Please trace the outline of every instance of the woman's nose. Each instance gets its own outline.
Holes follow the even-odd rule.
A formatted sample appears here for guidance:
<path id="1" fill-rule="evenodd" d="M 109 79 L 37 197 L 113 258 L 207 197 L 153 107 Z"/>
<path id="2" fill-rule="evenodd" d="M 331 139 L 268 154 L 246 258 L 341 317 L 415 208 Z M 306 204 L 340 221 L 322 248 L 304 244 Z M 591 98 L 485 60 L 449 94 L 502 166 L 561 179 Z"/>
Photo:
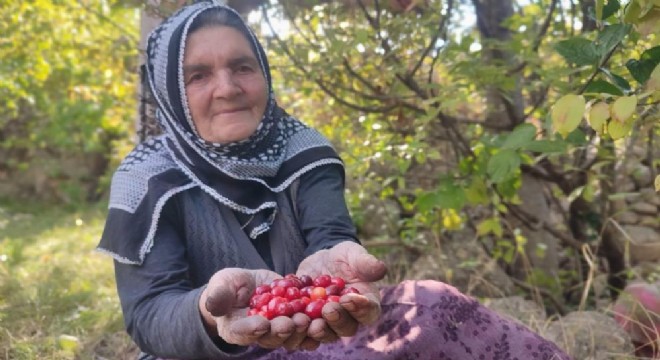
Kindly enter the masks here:
<path id="1" fill-rule="evenodd" d="M 216 74 L 214 81 L 214 87 L 213 91 L 214 97 L 218 97 L 223 98 L 231 97 L 240 94 L 241 90 L 238 84 L 237 84 L 230 71 L 221 71 Z"/>

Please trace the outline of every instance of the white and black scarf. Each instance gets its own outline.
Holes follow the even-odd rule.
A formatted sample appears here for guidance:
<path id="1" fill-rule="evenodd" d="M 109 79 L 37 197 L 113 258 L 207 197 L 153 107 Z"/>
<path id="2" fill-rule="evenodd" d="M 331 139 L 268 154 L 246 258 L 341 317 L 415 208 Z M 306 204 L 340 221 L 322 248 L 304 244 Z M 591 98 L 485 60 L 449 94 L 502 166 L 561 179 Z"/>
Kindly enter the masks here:
<path id="1" fill-rule="evenodd" d="M 166 20 L 152 32 L 148 40 L 146 69 L 149 85 L 157 104 L 156 116 L 164 134 L 138 145 L 124 160 L 113 176 L 108 216 L 105 229 L 99 246 L 100 251 L 110 253 L 116 260 L 126 263 L 141 264 L 152 245 L 162 208 L 167 200 L 179 192 L 198 187 L 245 219 L 242 227 L 252 240 L 269 229 L 277 213 L 276 194 L 286 189 L 294 180 L 315 167 L 331 164 L 342 166 L 342 162 L 328 140 L 316 131 L 289 115 L 277 105 L 273 96 L 269 65 L 263 48 L 247 25 L 242 21 L 244 33 L 251 42 L 266 80 L 269 94 L 267 107 L 261 122 L 254 134 L 242 141 L 226 144 L 209 143 L 201 138 L 193 125 L 185 93 L 182 66 L 188 30 L 194 19 L 206 10 L 219 8 L 240 19 L 240 15 L 230 8 L 213 1 L 203 1 L 183 8 Z"/>

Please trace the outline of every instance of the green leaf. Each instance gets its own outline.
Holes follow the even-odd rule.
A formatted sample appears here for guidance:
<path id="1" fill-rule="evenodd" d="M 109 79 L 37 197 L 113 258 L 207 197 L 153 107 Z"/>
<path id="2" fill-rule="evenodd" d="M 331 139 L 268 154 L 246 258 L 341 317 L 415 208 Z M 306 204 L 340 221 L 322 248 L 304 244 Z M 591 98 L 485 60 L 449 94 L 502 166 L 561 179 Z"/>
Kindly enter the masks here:
<path id="1" fill-rule="evenodd" d="M 602 20 L 603 16 L 604 0 L 596 0 L 595 3 L 595 17 L 598 21 Z"/>
<path id="2" fill-rule="evenodd" d="M 574 37 L 567 40 L 560 41 L 555 47 L 556 51 L 565 58 L 567 62 L 580 66 L 589 65 L 596 65 L 601 57 L 593 42 L 587 39 L 579 37 Z"/>
<path id="3" fill-rule="evenodd" d="M 466 199 L 464 190 L 461 188 L 448 181 L 447 181 L 438 189 L 437 196 L 437 206 L 443 209 L 451 209 L 460 210 L 465 203 Z"/>
<path id="4" fill-rule="evenodd" d="M 613 24 L 605 27 L 605 29 L 598 34 L 597 38 L 594 43 L 599 54 L 602 56 L 606 55 L 609 52 L 621 42 L 630 30 L 630 25 L 617 24 Z"/>
<path id="5" fill-rule="evenodd" d="M 602 18 L 600 19 L 604 20 L 615 14 L 620 8 L 620 2 L 617 0 L 609 0 L 603 9 Z"/>
<path id="6" fill-rule="evenodd" d="M 519 168 L 521 161 L 519 154 L 515 151 L 511 149 L 503 149 L 490 158 L 487 165 L 487 173 L 493 182 L 498 183 L 502 182 L 512 177 Z"/>
<path id="7" fill-rule="evenodd" d="M 465 191 L 465 196 L 467 200 L 470 204 L 476 205 L 481 204 L 485 205 L 489 203 L 488 189 L 482 177 L 475 176 L 472 180 L 471 184 Z"/>
<path id="8" fill-rule="evenodd" d="M 535 126 L 531 124 L 521 124 L 514 129 L 507 137 L 502 146 L 502 148 L 507 149 L 518 149 L 524 146 L 528 143 L 533 140 L 536 135 L 537 130 Z"/>
<path id="9" fill-rule="evenodd" d="M 612 95 L 623 96 L 623 92 L 616 86 L 604 80 L 599 79 L 593 81 L 588 84 L 584 91 L 585 94 L 595 93 L 597 94 L 604 93 Z"/>
<path id="10" fill-rule="evenodd" d="M 477 231 L 478 235 L 486 235 L 492 233 L 498 237 L 502 237 L 503 232 L 500 220 L 497 218 L 490 218 L 482 221 L 477 227 Z"/>
<path id="11" fill-rule="evenodd" d="M 420 213 L 427 213 L 431 211 L 435 207 L 437 203 L 437 194 L 434 192 L 426 192 L 416 197 L 415 204 Z"/>
<path id="12" fill-rule="evenodd" d="M 612 72 L 605 68 L 599 68 L 600 71 L 607 75 L 614 84 L 618 87 L 624 91 L 624 93 L 631 91 L 631 87 L 627 80 L 626 80 L 622 77 L 616 74 L 612 73 Z"/>
<path id="13" fill-rule="evenodd" d="M 444 183 L 437 191 L 427 192 L 422 194 L 417 197 L 415 203 L 419 212 L 423 213 L 427 213 L 431 211 L 435 208 L 460 210 L 465 203 L 466 199 L 465 193 L 463 189 L 452 184 Z"/>
<path id="14" fill-rule="evenodd" d="M 633 59 L 628 60 L 626 64 L 627 69 L 635 80 L 641 84 L 644 84 L 649 78 L 652 72 L 655 68 L 660 62 L 660 46 L 656 46 L 643 52 L 639 60 Z"/>
<path id="15" fill-rule="evenodd" d="M 524 146 L 524 149 L 529 151 L 547 154 L 548 153 L 562 153 L 566 152 L 567 147 L 567 143 L 565 141 L 557 140 L 544 140 L 536 140 L 529 143 Z"/>
<path id="16" fill-rule="evenodd" d="M 577 146 L 583 146 L 589 143 L 586 134 L 579 128 L 578 128 L 573 131 L 566 137 L 566 141 L 571 144 Z"/>
<path id="17" fill-rule="evenodd" d="M 556 131 L 565 137 L 571 132 L 576 129 L 580 122 L 584 113 L 586 104 L 584 97 L 579 95 L 569 94 L 560 98 L 554 105 L 551 112 L 552 123 Z"/>

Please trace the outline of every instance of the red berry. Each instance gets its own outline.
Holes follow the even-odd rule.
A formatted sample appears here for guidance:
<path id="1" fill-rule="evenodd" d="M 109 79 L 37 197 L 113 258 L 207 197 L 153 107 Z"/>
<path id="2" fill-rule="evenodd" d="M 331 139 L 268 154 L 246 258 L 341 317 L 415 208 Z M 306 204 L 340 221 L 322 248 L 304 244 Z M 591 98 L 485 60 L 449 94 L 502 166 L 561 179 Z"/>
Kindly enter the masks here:
<path id="1" fill-rule="evenodd" d="M 269 285 L 265 284 L 259 286 L 255 289 L 254 294 L 259 295 L 264 293 L 268 293 L 271 291 L 271 287 Z"/>
<path id="2" fill-rule="evenodd" d="M 303 275 L 299 277 L 299 278 L 302 284 L 301 288 L 302 287 L 312 286 L 313 284 L 313 279 L 308 275 Z"/>
<path id="3" fill-rule="evenodd" d="M 291 288 L 287 288 L 284 297 L 288 299 L 289 300 L 294 300 L 300 298 L 301 294 L 301 290 L 296 287 L 289 287 Z"/>
<path id="4" fill-rule="evenodd" d="M 278 303 L 274 312 L 275 317 L 276 316 L 283 316 L 290 317 L 294 314 L 294 310 L 290 303 L 286 302 L 281 302 L 279 303 Z"/>
<path id="5" fill-rule="evenodd" d="M 272 295 L 269 293 L 266 293 L 262 294 L 253 296 L 250 300 L 250 307 L 252 308 L 259 309 L 263 306 L 267 304 L 272 299 Z"/>
<path id="6" fill-rule="evenodd" d="M 272 288 L 271 293 L 273 296 L 277 296 L 282 297 L 286 292 L 286 288 L 278 285 Z"/>
<path id="7" fill-rule="evenodd" d="M 331 295 L 327 297 L 328 302 L 339 302 L 340 296 L 336 295 Z"/>
<path id="8" fill-rule="evenodd" d="M 275 313 L 275 312 L 277 308 L 280 303 L 287 302 L 285 298 L 281 297 L 273 297 L 268 303 L 267 308 L 268 312 L 270 312 Z"/>
<path id="9" fill-rule="evenodd" d="M 307 287 L 303 287 L 300 292 L 301 294 L 301 296 L 305 296 L 310 297 L 311 295 L 311 291 L 312 291 L 314 287 L 312 286 L 305 286 Z"/>
<path id="10" fill-rule="evenodd" d="M 327 294 L 326 293 L 326 289 L 323 287 L 315 287 L 311 292 L 310 296 L 311 300 L 325 299 Z"/>
<path id="11" fill-rule="evenodd" d="M 296 281 L 293 279 L 284 279 L 279 282 L 279 286 L 281 286 L 285 288 L 296 287 Z"/>
<path id="12" fill-rule="evenodd" d="M 247 316 L 251 316 L 256 315 L 259 313 L 259 312 L 260 311 L 255 308 L 250 308 L 249 310 L 248 308 Z"/>
<path id="13" fill-rule="evenodd" d="M 326 289 L 326 293 L 328 296 L 331 295 L 338 295 L 340 294 L 342 289 L 341 289 L 336 285 L 329 285 L 329 286 L 324 289 Z"/>
<path id="14" fill-rule="evenodd" d="M 349 293 L 353 293 L 360 294 L 360 293 L 356 288 L 352 287 L 347 287 L 349 288 L 345 288 L 341 291 L 340 295 L 342 295 L 342 296 Z"/>
<path id="15" fill-rule="evenodd" d="M 289 303 L 293 309 L 293 313 L 300 313 L 305 311 L 306 305 L 310 302 L 305 303 L 302 299 L 296 299 L 289 302 Z M 309 298 L 305 298 L 307 299 L 309 300 Z"/>
<path id="16" fill-rule="evenodd" d="M 331 284 L 334 285 L 336 285 L 341 291 L 345 286 L 345 280 L 339 277 L 332 277 L 331 280 Z"/>
<path id="17" fill-rule="evenodd" d="M 321 275 L 319 276 L 313 280 L 313 285 L 317 287 L 324 287 L 324 288 L 330 285 L 331 283 L 331 279 L 330 275 Z"/>
<path id="18" fill-rule="evenodd" d="M 316 299 L 318 300 L 314 300 L 307 305 L 305 309 L 305 314 L 311 318 L 312 319 L 321 318 L 322 316 L 322 309 L 326 302 L 326 300 L 324 299 Z"/>

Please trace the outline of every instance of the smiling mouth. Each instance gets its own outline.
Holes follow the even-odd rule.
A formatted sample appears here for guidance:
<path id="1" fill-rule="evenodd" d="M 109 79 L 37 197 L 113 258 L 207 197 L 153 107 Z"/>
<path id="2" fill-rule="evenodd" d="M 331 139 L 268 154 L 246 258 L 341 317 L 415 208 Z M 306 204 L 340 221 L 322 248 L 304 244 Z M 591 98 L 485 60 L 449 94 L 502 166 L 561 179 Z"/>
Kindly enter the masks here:
<path id="1" fill-rule="evenodd" d="M 246 109 L 248 108 L 238 108 L 234 109 L 230 109 L 221 111 L 216 114 L 220 115 L 223 115 L 235 113 L 248 110 Z"/>

